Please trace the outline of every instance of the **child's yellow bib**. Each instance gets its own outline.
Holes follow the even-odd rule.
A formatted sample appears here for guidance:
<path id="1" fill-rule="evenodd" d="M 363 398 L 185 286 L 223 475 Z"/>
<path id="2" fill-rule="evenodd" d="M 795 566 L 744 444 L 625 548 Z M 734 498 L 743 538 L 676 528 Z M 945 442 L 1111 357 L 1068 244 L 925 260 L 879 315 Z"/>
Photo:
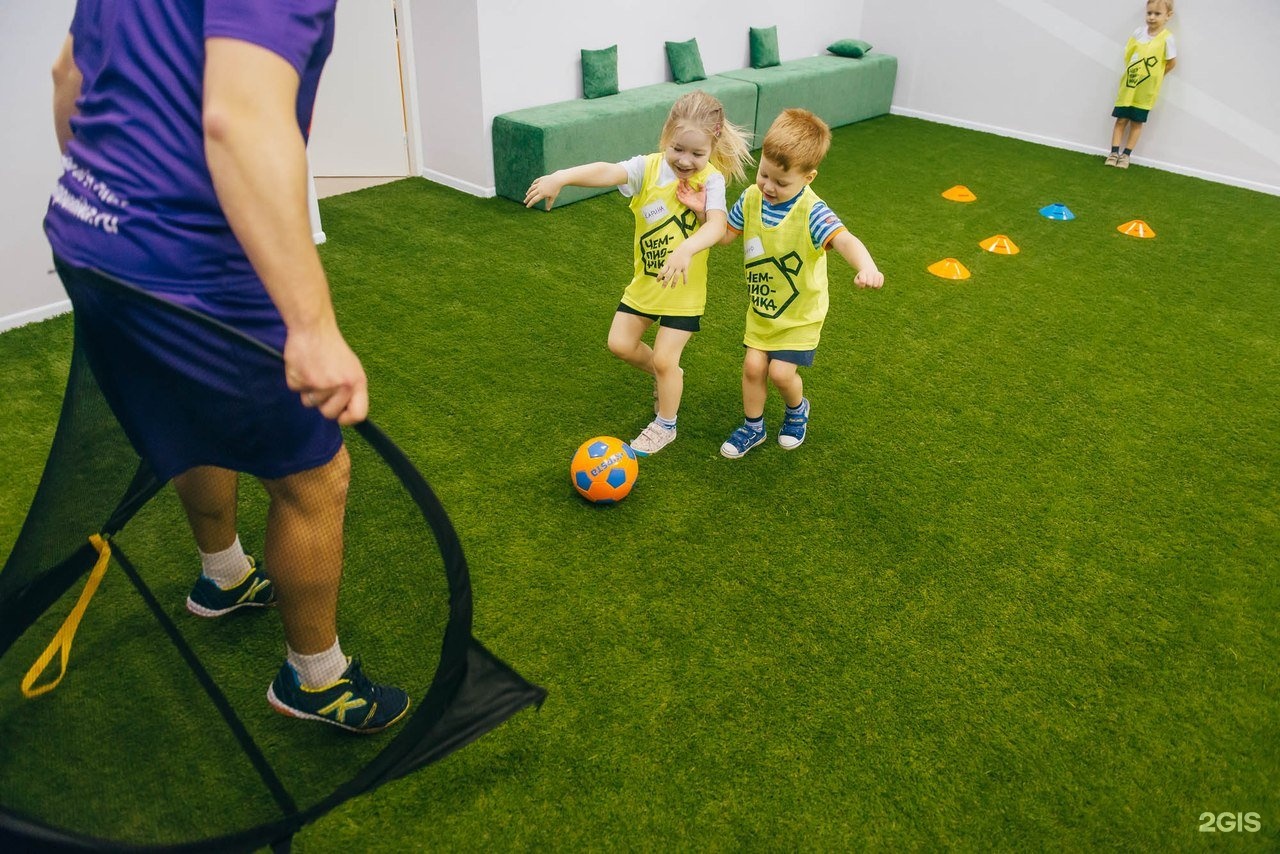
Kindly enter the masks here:
<path id="1" fill-rule="evenodd" d="M 762 197 L 758 186 L 752 184 L 745 192 L 743 207 L 744 269 L 749 300 L 744 339 L 746 346 L 763 351 L 816 349 L 829 302 L 826 251 L 813 246 L 809 223 L 810 213 L 819 198 L 807 185 L 781 223 L 767 228 L 762 219 Z"/>
<path id="2" fill-rule="evenodd" d="M 1152 109 L 1159 93 L 1165 73 L 1165 55 L 1166 43 L 1170 33 L 1166 28 L 1145 44 L 1130 36 L 1126 46 L 1126 70 L 1121 80 L 1115 106 L 1125 107 L 1130 106 L 1146 110 Z"/>
<path id="3" fill-rule="evenodd" d="M 668 255 L 699 227 L 695 214 L 677 199 L 678 180 L 661 187 L 657 186 L 663 155 L 656 152 L 647 156 L 642 188 L 631 199 L 630 206 L 635 218 L 635 259 L 633 279 L 624 292 L 621 302 L 636 310 L 651 315 L 699 316 L 705 312 L 708 250 L 701 251 L 691 259 L 684 282 L 662 288 L 655 278 L 666 263 Z M 692 177 L 691 184 L 702 186 L 715 170 L 709 165 Z"/>

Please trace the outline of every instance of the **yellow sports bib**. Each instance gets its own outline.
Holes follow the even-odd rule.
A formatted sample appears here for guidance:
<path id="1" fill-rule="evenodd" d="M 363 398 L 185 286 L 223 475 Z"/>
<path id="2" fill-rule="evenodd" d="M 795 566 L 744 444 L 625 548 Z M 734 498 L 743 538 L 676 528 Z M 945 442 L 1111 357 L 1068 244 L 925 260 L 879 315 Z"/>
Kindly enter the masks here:
<path id="1" fill-rule="evenodd" d="M 1126 45 L 1126 70 L 1120 83 L 1116 107 L 1134 107 L 1148 111 L 1154 106 L 1165 75 L 1165 56 L 1166 42 L 1170 34 L 1166 28 L 1145 44 L 1131 36 Z"/>
<path id="2" fill-rule="evenodd" d="M 693 211 L 684 206 L 677 198 L 677 180 L 663 187 L 657 186 L 663 154 L 655 153 L 647 156 L 645 172 L 641 188 L 631 199 L 630 206 L 635 218 L 635 262 L 633 279 L 624 292 L 621 302 L 636 310 L 651 315 L 700 316 L 705 312 L 708 250 L 701 251 L 691 259 L 684 282 L 662 288 L 655 279 L 671 253 L 698 228 L 699 224 Z M 696 186 L 703 185 L 715 169 L 708 164 L 690 180 Z"/>
<path id="3" fill-rule="evenodd" d="M 808 185 L 778 226 L 766 227 L 762 219 L 762 197 L 758 186 L 752 185 L 745 191 L 743 206 L 744 269 L 749 300 L 744 339 L 745 346 L 765 351 L 788 350 L 811 350 L 817 347 L 829 305 L 826 250 L 814 248 L 809 227 L 810 211 L 820 200 Z"/>

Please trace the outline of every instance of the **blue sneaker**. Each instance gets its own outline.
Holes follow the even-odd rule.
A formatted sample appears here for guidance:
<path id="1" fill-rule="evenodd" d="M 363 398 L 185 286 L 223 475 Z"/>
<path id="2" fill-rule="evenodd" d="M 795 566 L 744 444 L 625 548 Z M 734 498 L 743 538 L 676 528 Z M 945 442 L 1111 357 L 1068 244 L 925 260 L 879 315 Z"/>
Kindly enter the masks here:
<path id="1" fill-rule="evenodd" d="M 275 591 L 271 581 L 257 565 L 252 556 L 247 556 L 249 568 L 241 580 L 228 589 L 221 588 L 211 579 L 203 575 L 198 578 L 187 599 L 187 610 L 193 614 L 203 617 L 218 617 L 244 607 L 267 607 L 275 604 Z"/>
<path id="2" fill-rule="evenodd" d="M 786 411 L 784 422 L 779 432 L 778 442 L 786 450 L 794 449 L 804 442 L 806 434 L 810 411 L 810 402 L 805 397 L 798 412 Z"/>
<path id="3" fill-rule="evenodd" d="M 720 453 L 725 457 L 731 459 L 741 458 L 750 450 L 763 442 L 767 436 L 767 431 L 762 427 L 757 429 L 750 426 L 744 421 L 721 446 Z"/>
<path id="4" fill-rule="evenodd" d="M 407 713 L 410 703 L 408 695 L 398 687 L 374 684 L 361 673 L 359 661 L 348 659 L 349 665 L 339 680 L 320 688 L 303 687 L 296 669 L 286 661 L 266 692 L 269 703 L 278 712 L 293 717 L 321 721 L 355 733 L 377 733 L 396 723 Z"/>

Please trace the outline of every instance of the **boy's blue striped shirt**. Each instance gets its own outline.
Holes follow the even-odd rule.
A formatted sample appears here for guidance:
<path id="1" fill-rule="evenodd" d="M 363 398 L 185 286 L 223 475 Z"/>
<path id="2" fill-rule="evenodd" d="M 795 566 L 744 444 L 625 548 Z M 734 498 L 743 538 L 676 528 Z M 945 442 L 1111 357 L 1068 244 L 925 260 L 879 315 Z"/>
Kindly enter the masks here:
<path id="1" fill-rule="evenodd" d="M 811 210 L 809 220 L 809 231 L 815 248 L 822 248 L 833 234 L 845 226 L 824 201 L 819 200 Z M 762 200 L 762 219 L 765 227 L 776 227 L 785 217 L 800 197 L 800 193 L 781 205 L 772 205 Z M 741 234 L 744 228 L 744 219 L 742 209 L 744 194 L 739 196 L 728 216 L 728 224 Z"/>

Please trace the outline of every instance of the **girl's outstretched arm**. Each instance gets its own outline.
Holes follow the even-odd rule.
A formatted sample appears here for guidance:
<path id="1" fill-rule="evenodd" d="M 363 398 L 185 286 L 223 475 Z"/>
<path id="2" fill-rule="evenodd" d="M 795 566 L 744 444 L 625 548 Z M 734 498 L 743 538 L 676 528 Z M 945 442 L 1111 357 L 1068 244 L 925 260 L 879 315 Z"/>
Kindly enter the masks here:
<path id="1" fill-rule="evenodd" d="M 544 199 L 547 200 L 547 210 L 551 209 L 555 199 L 565 186 L 604 187 L 626 184 L 628 177 L 626 170 L 618 163 L 596 162 L 560 170 L 537 178 L 530 186 L 526 194 L 524 202 L 526 207 L 531 207 Z"/>

